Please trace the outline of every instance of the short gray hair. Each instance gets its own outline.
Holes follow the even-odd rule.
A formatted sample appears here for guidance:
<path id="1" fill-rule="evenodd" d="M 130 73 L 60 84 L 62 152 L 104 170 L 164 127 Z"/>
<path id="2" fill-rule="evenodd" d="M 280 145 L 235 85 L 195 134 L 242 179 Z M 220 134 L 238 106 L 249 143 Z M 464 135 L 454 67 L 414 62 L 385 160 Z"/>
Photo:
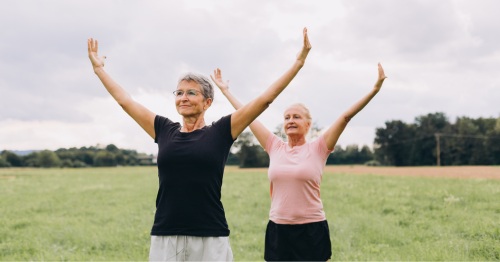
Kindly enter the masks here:
<path id="1" fill-rule="evenodd" d="M 178 81 L 178 84 L 182 82 L 183 81 L 191 81 L 195 82 L 201 86 L 203 95 L 206 99 L 211 98 L 213 102 L 214 98 L 214 89 L 209 79 L 206 77 L 200 74 L 189 72 L 180 77 Z"/>

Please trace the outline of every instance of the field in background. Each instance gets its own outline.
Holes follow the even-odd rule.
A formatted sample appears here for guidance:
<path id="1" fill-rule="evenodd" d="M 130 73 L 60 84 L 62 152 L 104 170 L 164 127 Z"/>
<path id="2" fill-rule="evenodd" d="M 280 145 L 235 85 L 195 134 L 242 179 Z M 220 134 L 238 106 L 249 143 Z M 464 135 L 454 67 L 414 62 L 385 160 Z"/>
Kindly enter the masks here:
<path id="1" fill-rule="evenodd" d="M 462 178 L 489 179 L 500 179 L 500 166 L 453 166 L 431 167 L 427 166 L 417 167 L 391 167 L 375 166 L 353 165 L 346 165 L 334 166 L 330 165 L 325 168 L 326 172 L 345 174 L 364 174 L 387 175 L 408 176 L 431 177 Z"/>
<path id="2" fill-rule="evenodd" d="M 333 252 L 332 260 L 500 260 L 500 182 L 499 167 L 390 168 L 351 166 L 328 166 L 322 182 L 322 197 L 330 226 Z M 0 260 L 148 260 L 149 233 L 152 223 L 157 186 L 156 167 L 128 167 L 122 168 L 61 169 L 0 169 Z M 236 260 L 263 260 L 263 242 L 269 207 L 269 186 L 265 169 L 239 169 L 235 167 L 227 167 L 223 189 L 223 201 L 231 231 L 230 240 Z M 432 180 L 421 176 L 433 176 Z M 455 179 L 461 177 L 470 179 Z"/>

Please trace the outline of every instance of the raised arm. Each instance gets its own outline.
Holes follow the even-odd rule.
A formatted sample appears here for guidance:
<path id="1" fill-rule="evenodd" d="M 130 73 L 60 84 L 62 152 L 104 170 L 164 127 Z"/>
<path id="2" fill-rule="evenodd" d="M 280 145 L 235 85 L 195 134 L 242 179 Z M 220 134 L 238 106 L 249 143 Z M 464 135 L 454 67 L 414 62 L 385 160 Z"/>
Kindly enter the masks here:
<path id="1" fill-rule="evenodd" d="M 221 71 L 218 67 L 214 72 L 214 76 L 210 75 L 213 81 L 219 88 L 223 94 L 228 100 L 231 104 L 236 110 L 240 109 L 243 105 L 229 90 L 229 81 L 223 81 Z M 259 142 L 264 149 L 268 138 L 271 133 L 264 125 L 257 120 L 255 120 L 249 125 L 252 132 L 255 136 Z"/>
<path id="2" fill-rule="evenodd" d="M 155 138 L 154 122 L 155 114 L 139 103 L 132 99 L 132 97 L 116 82 L 105 72 L 104 67 L 105 56 L 101 57 L 98 56 L 98 41 L 91 38 L 88 41 L 88 54 L 95 73 L 101 81 L 107 90 L 123 109 L 128 114 L 153 138 Z"/>
<path id="3" fill-rule="evenodd" d="M 303 28 L 303 46 L 291 68 L 288 70 L 266 90 L 262 94 L 245 105 L 236 110 L 231 117 L 231 131 L 233 139 L 234 139 L 268 107 L 287 86 L 303 66 L 306 58 L 311 48 L 307 34 L 307 29 Z"/>
<path id="4" fill-rule="evenodd" d="M 382 67 L 379 62 L 378 67 L 378 78 L 372 90 L 360 100 L 352 106 L 339 117 L 327 130 L 323 135 L 327 145 L 328 149 L 333 149 L 342 133 L 350 120 L 368 104 L 375 95 L 379 92 L 386 77 L 384 71 Z"/>

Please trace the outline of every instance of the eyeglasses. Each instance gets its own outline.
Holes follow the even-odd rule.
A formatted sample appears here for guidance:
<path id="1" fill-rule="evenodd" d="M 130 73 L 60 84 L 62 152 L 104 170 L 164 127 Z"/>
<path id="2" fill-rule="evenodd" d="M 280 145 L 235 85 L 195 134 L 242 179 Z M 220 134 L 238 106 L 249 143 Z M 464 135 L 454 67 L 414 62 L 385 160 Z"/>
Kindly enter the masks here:
<path id="1" fill-rule="evenodd" d="M 198 95 L 198 93 L 202 93 L 200 91 L 192 89 L 190 89 L 186 91 L 182 90 L 177 90 L 173 91 L 173 94 L 177 97 L 181 97 L 185 94 L 189 97 L 194 97 Z"/>

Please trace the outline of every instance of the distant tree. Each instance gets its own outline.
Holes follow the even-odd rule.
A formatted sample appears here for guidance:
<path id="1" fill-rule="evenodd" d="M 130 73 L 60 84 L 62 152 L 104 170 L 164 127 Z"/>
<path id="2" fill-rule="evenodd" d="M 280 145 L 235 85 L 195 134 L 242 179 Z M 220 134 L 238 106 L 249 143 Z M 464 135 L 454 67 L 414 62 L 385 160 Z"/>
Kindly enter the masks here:
<path id="1" fill-rule="evenodd" d="M 419 116 L 415 118 L 414 131 L 419 140 L 405 145 L 411 147 L 411 153 L 407 162 L 408 165 L 436 165 L 436 144 L 435 133 L 442 133 L 449 129 L 450 124 L 445 114 L 441 112 L 431 113 L 423 116 Z"/>
<path id="2" fill-rule="evenodd" d="M 287 136 L 285 132 L 284 133 L 283 124 L 278 124 L 275 128 L 274 132 L 273 133 L 277 136 L 286 141 L 287 140 Z"/>
<path id="3" fill-rule="evenodd" d="M 322 129 L 318 124 L 317 122 L 313 122 L 311 126 L 308 134 L 309 138 L 310 139 L 314 139 L 318 138 L 321 134 Z"/>
<path id="4" fill-rule="evenodd" d="M 3 150 L 1 154 L 4 160 L 10 164 L 10 166 L 17 167 L 22 167 L 24 164 L 22 158 L 18 155 L 10 151 L 6 150 Z"/>
<path id="5" fill-rule="evenodd" d="M 342 147 L 341 145 L 335 145 L 334 150 L 328 157 L 327 160 L 326 164 L 330 165 L 337 164 L 346 164 L 345 157 L 345 151 Z"/>
<path id="6" fill-rule="evenodd" d="M 25 161 L 25 162 L 27 166 L 36 167 L 42 167 L 46 168 L 53 167 L 59 167 L 61 163 L 61 161 L 55 152 L 48 150 L 44 150 L 42 151 L 34 152 L 27 155 Z"/>
<path id="7" fill-rule="evenodd" d="M 488 138 L 485 142 L 488 149 L 488 156 L 490 160 L 490 163 L 494 165 L 500 165 L 500 117 L 495 120 L 495 125 L 491 130 L 487 131 Z"/>
<path id="8" fill-rule="evenodd" d="M 363 164 L 374 159 L 374 156 L 372 151 L 368 146 L 364 145 L 360 150 L 358 144 L 351 144 L 347 145 L 345 151 L 340 145 L 336 145 L 333 153 L 328 156 L 327 160 L 327 164 Z"/>
<path id="9" fill-rule="evenodd" d="M 105 149 L 107 149 L 105 150 L 113 153 L 116 153 L 121 150 L 113 144 L 108 144 L 110 145 L 107 145 Z"/>
<path id="10" fill-rule="evenodd" d="M 405 166 L 411 165 L 414 152 L 413 145 L 417 139 L 414 125 L 410 125 L 398 120 L 385 122 L 385 128 L 376 128 L 375 146 L 376 150 L 375 154 L 376 160 L 386 165 Z"/>
<path id="11" fill-rule="evenodd" d="M 226 164 L 227 165 L 239 165 L 239 159 L 237 155 L 238 154 L 235 154 L 231 152 L 230 152 L 227 159 Z"/>
<path id="12" fill-rule="evenodd" d="M 364 164 L 365 163 L 369 161 L 375 160 L 374 159 L 374 155 L 372 150 L 366 145 L 364 145 L 359 152 L 359 161 Z"/>
<path id="13" fill-rule="evenodd" d="M 12 167 L 11 166 L 11 164 L 7 161 L 6 161 L 2 155 L 0 155 L 0 168 Z"/>
<path id="14" fill-rule="evenodd" d="M 77 155 L 77 159 L 89 166 L 93 166 L 94 164 L 94 160 L 96 152 L 96 151 L 90 149 L 86 149 L 80 149 Z"/>
<path id="15" fill-rule="evenodd" d="M 496 131 L 500 123 L 499 118 L 481 118 L 475 119 L 468 117 L 458 117 L 454 123 L 450 123 L 444 113 L 434 113 L 416 117 L 414 123 L 408 124 L 398 120 L 387 122 L 385 128 L 377 128 L 375 142 L 375 158 L 383 164 L 401 166 L 411 165 L 415 166 L 424 165 L 490 165 L 500 162 L 500 142 L 497 138 L 500 132 Z"/>
<path id="16" fill-rule="evenodd" d="M 267 167 L 269 164 L 269 159 L 267 153 L 263 150 L 261 146 L 257 145 L 256 139 L 251 132 L 243 132 L 238 138 L 234 144 L 237 151 L 236 155 L 238 156 L 239 162 L 239 167 L 245 168 L 248 167 Z"/>
<path id="17" fill-rule="evenodd" d="M 113 153 L 106 151 L 100 151 L 98 152 L 97 152 L 94 158 L 94 166 L 98 167 L 115 166 L 117 165 L 116 161 L 115 156 Z"/>

